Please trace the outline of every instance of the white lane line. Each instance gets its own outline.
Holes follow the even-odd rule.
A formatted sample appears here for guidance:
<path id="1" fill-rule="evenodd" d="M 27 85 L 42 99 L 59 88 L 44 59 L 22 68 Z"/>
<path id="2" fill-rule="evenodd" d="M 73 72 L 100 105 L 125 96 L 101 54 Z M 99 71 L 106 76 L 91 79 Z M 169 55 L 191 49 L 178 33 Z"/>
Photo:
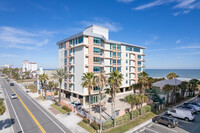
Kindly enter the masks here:
<path id="1" fill-rule="evenodd" d="M 144 128 L 139 131 L 142 132 L 146 129 Z"/>
<path id="2" fill-rule="evenodd" d="M 154 124 L 151 124 L 147 126 L 148 128 L 152 126 Z"/>
<path id="3" fill-rule="evenodd" d="M 155 133 L 160 133 L 156 131 L 148 128 L 145 129 Z"/>
<path id="4" fill-rule="evenodd" d="M 156 126 L 158 126 L 167 129 L 167 130 L 170 130 L 170 131 L 177 132 L 176 130 L 170 129 L 171 128 L 165 127 L 165 126 L 161 126 L 162 125 L 156 124 Z M 155 125 L 155 124 L 154 124 Z"/>
<path id="5" fill-rule="evenodd" d="M 8 95 L 7 91 L 4 87 L 4 89 L 7 95 L 9 101 L 13 110 L 15 115 L 20 127 L 22 133 L 24 133 L 24 131 L 18 117 L 12 103 L 9 96 Z M 2 80 L 1 82 L 3 83 Z"/>
<path id="6" fill-rule="evenodd" d="M 20 89 L 18 85 L 17 89 L 18 87 L 18 91 L 19 90 L 33 103 L 37 108 L 38 106 L 38 109 L 40 109 L 52 122 L 65 133 L 66 133 L 53 119 L 45 112 L 34 102 L 33 101 L 30 97 L 26 96 L 28 95 Z"/>

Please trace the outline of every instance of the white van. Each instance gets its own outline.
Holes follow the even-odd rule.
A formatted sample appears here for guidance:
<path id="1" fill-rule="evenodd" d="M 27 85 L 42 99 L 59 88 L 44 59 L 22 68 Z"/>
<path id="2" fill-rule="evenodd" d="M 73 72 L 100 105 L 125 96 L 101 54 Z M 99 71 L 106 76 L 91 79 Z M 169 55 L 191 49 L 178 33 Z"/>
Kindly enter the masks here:
<path id="1" fill-rule="evenodd" d="M 187 121 L 191 120 L 189 121 L 191 121 L 195 119 L 195 117 L 193 113 L 189 110 L 180 109 L 176 108 L 173 109 L 169 110 L 168 109 L 167 113 L 170 117 L 171 116 L 178 118 L 185 119 Z"/>

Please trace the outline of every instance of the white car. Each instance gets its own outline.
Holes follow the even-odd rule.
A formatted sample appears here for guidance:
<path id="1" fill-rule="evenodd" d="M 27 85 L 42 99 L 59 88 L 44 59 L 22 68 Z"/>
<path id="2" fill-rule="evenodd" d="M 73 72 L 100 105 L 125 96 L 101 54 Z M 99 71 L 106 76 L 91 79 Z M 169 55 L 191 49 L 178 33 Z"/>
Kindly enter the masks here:
<path id="1" fill-rule="evenodd" d="M 17 99 L 17 97 L 15 93 L 12 93 L 11 95 L 11 99 Z"/>
<path id="2" fill-rule="evenodd" d="M 199 112 L 200 111 L 200 107 L 196 105 L 192 104 L 190 104 L 186 106 L 193 107 L 194 107 L 195 110 Z"/>
<path id="3" fill-rule="evenodd" d="M 168 110 L 167 113 L 170 117 L 171 116 L 178 118 L 185 119 L 187 121 L 191 120 L 189 121 L 191 121 L 195 119 L 195 117 L 193 113 L 191 111 L 182 109 L 174 108 L 175 109 Z"/>

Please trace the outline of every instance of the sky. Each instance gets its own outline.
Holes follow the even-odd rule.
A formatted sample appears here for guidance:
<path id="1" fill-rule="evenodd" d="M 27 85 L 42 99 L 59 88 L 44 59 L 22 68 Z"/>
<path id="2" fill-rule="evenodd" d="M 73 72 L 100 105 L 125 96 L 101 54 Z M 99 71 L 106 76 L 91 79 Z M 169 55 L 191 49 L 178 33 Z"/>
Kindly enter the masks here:
<path id="1" fill-rule="evenodd" d="M 109 39 L 119 41 L 125 42 L 146 47 L 144 51 L 146 60 L 145 64 L 146 68 L 153 69 L 200 69 L 200 0 L 0 0 L 0 65 L 8 64 L 21 68 L 22 66 L 22 61 L 27 59 L 31 62 L 37 62 L 38 66 L 42 66 L 46 69 L 54 69 L 58 68 L 58 49 L 56 42 L 66 38 L 83 30 L 89 25 L 94 24 L 109 28 Z"/>

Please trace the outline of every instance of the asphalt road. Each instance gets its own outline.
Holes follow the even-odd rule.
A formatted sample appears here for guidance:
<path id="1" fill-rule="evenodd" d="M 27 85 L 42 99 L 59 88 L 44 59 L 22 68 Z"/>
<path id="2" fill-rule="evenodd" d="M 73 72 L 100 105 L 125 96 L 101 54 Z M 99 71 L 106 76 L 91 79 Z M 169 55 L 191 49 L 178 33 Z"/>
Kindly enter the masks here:
<path id="1" fill-rule="evenodd" d="M 42 133 L 40 132 L 47 133 L 70 133 L 72 132 L 68 129 L 61 123 L 57 120 L 48 112 L 20 88 L 18 86 L 14 85 L 15 86 L 10 86 L 10 83 L 5 80 L 4 78 L 0 78 L 0 83 L 4 91 L 5 97 L 8 107 L 9 111 L 12 121 L 14 132 L 17 133 L 23 132 L 26 133 Z M 15 92 L 20 97 L 21 101 L 18 99 L 11 99 L 11 94 Z"/>

